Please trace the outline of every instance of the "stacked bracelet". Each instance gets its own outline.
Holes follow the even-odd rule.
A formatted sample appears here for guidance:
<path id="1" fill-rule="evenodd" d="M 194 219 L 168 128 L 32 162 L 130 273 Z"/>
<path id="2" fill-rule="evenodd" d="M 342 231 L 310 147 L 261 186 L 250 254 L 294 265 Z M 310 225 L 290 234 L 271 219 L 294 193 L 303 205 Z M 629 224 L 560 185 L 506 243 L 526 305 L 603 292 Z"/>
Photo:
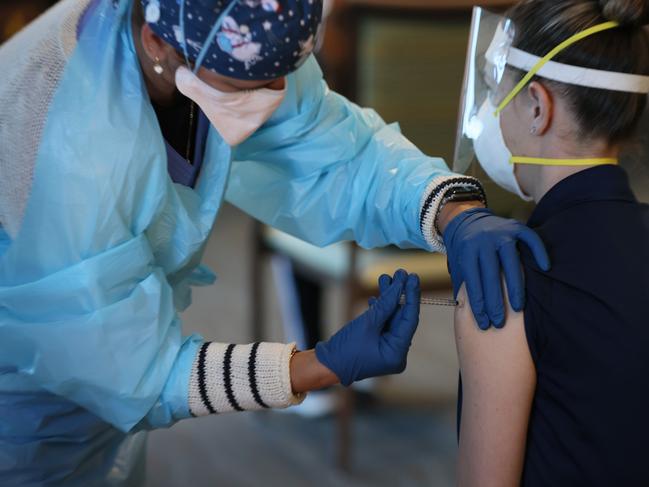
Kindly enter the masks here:
<path id="1" fill-rule="evenodd" d="M 434 227 L 437 232 L 441 234 L 438 224 L 439 217 L 445 205 L 450 202 L 461 202 L 478 201 L 487 206 L 487 201 L 486 194 L 481 186 L 466 186 L 464 187 L 452 187 L 444 194 L 434 221 Z"/>

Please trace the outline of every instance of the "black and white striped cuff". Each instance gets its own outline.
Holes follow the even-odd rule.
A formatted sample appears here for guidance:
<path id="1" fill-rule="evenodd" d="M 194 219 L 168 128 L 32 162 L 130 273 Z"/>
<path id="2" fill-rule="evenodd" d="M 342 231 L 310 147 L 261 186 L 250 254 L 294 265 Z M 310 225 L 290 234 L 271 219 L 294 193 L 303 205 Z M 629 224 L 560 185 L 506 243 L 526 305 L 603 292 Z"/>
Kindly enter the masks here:
<path id="1" fill-rule="evenodd" d="M 437 229 L 435 224 L 443 201 L 448 192 L 456 188 L 464 188 L 474 190 L 480 192 L 484 197 L 484 189 L 478 179 L 467 176 L 456 176 L 444 176 L 438 177 L 432 180 L 424 192 L 421 200 L 420 227 L 424 238 L 434 252 L 446 253 L 446 249 L 442 238 Z"/>
<path id="2" fill-rule="evenodd" d="M 192 416 L 200 416 L 237 411 L 259 410 L 269 408 L 285 408 L 303 401 L 304 395 L 293 395 L 290 376 L 290 359 L 295 349 L 295 344 L 258 343 L 247 345 L 224 344 L 207 342 L 202 345 L 193 364 L 189 388 L 189 406 Z"/>

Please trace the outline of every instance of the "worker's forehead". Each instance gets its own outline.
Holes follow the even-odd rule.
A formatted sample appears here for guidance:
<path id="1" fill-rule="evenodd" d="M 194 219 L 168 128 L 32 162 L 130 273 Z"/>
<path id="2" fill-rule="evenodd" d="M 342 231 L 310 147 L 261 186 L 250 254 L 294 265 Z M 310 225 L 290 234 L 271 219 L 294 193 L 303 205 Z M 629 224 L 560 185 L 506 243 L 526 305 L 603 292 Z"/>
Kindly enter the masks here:
<path id="1" fill-rule="evenodd" d="M 283 77 L 267 80 L 243 80 L 219 74 L 204 68 L 202 68 L 197 72 L 200 79 L 212 87 L 225 92 L 240 90 L 252 90 L 261 88 L 282 89 L 285 84 L 285 78 Z"/>

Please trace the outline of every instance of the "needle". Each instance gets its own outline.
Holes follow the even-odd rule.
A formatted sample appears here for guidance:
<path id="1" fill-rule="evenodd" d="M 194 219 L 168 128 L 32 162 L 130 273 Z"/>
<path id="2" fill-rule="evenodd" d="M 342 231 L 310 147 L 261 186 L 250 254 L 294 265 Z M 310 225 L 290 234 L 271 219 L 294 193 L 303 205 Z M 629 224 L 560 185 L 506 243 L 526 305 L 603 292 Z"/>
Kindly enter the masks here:
<path id="1" fill-rule="evenodd" d="M 428 298 L 422 297 L 419 302 L 423 305 L 436 306 L 456 307 L 460 304 L 454 299 L 438 298 Z M 401 305 L 405 304 L 405 295 L 401 295 L 400 302 Z"/>

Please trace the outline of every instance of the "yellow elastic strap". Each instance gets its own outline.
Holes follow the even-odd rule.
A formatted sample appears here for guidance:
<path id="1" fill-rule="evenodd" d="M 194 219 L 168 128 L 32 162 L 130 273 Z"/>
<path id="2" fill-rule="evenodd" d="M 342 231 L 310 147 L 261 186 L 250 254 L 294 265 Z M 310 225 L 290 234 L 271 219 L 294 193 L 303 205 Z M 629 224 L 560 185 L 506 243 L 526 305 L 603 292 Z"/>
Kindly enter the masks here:
<path id="1" fill-rule="evenodd" d="M 543 158 L 521 157 L 510 157 L 510 164 L 527 164 L 536 165 L 559 166 L 590 166 L 605 165 L 609 164 L 618 165 L 620 161 L 616 158 L 602 158 L 580 159 L 551 159 Z"/>
<path id="2" fill-rule="evenodd" d="M 592 27 L 581 32 L 571 37 L 557 46 L 538 62 L 517 85 L 503 101 L 498 107 L 495 113 L 496 116 L 502 112 L 502 111 L 539 71 L 543 66 L 563 50 L 585 38 L 603 31 L 609 30 L 620 26 L 619 22 L 614 21 L 610 21 Z"/>

